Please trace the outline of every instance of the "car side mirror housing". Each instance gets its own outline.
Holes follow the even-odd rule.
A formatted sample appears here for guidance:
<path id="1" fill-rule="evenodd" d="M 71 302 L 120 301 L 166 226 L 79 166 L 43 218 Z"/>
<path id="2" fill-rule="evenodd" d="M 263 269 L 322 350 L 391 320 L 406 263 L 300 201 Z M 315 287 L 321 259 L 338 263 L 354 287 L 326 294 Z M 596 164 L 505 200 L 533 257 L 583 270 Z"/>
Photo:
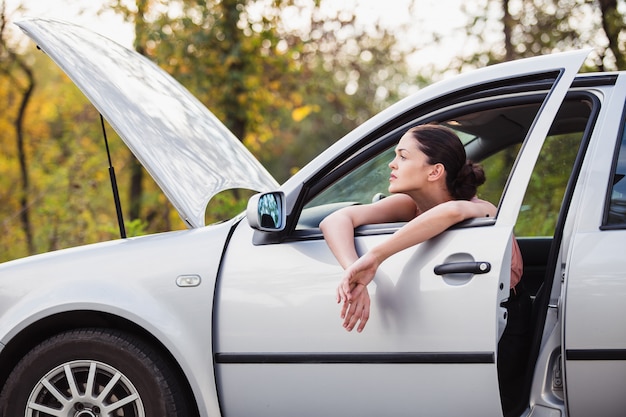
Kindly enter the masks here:
<path id="1" fill-rule="evenodd" d="M 272 232 L 281 231 L 285 228 L 286 218 L 286 212 L 285 197 L 283 192 L 277 191 L 256 194 L 251 197 L 248 202 L 246 213 L 249 224 L 253 229 Z"/>

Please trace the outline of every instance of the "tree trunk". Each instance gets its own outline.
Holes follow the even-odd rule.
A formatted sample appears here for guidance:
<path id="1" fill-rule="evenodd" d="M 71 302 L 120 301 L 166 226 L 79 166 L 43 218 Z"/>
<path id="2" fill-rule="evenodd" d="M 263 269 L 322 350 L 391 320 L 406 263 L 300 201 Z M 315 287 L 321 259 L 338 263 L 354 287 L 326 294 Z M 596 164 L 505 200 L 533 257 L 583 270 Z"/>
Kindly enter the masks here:
<path id="1" fill-rule="evenodd" d="M 515 24 L 509 10 L 509 0 L 502 0 L 503 18 L 503 27 L 505 50 L 505 61 L 511 61 L 515 59 L 515 54 L 514 47 L 512 43 L 512 30 Z"/>
<path id="2" fill-rule="evenodd" d="M 143 168 L 132 154 L 130 165 L 131 172 L 129 188 L 129 210 L 128 214 L 130 220 L 139 219 L 141 215 L 142 203 L 144 190 L 143 189 Z M 135 36 L 134 47 L 137 52 L 145 56 L 145 43 L 144 38 L 147 30 L 144 18 L 149 6 L 147 0 L 136 0 L 137 11 L 134 26 Z"/>
<path id="3" fill-rule="evenodd" d="M 626 56 L 624 55 L 624 51 L 620 50 L 619 37 L 621 31 L 624 25 L 623 22 L 623 17 L 617 7 L 617 0 L 599 0 L 602 17 L 602 23 L 603 29 L 608 39 L 609 47 L 615 58 L 616 62 L 617 70 L 621 70 L 626 69 Z"/>
<path id="4" fill-rule="evenodd" d="M 35 249 L 29 213 L 29 192 L 30 185 L 27 158 L 25 147 L 24 126 L 25 112 L 35 86 L 34 78 L 31 69 L 18 57 L 14 55 L 14 58 L 21 69 L 25 73 L 27 80 L 27 84 L 22 94 L 18 113 L 14 123 L 15 125 L 19 163 L 20 167 L 21 185 L 22 191 L 20 201 L 20 217 L 27 244 L 29 254 L 35 254 Z"/>
<path id="5" fill-rule="evenodd" d="M 26 84 L 20 92 L 21 97 L 17 114 L 13 123 L 16 133 L 16 141 L 20 171 L 20 179 L 21 195 L 19 199 L 20 209 L 20 219 L 25 237 L 29 255 L 35 253 L 35 248 L 29 212 L 29 204 L 30 186 L 28 166 L 28 162 L 25 147 L 24 122 L 27 107 L 35 86 L 35 82 L 33 74 L 29 66 L 24 62 L 22 58 L 12 51 L 5 38 L 7 21 L 6 12 L 6 4 L 3 0 L 0 4 L 0 57 L 5 57 L 8 64 L 8 68 L 2 68 L 9 78 L 13 79 L 16 90 L 20 90 L 20 81 L 14 77 L 11 67 L 14 63 L 23 72 L 26 78 Z"/>
<path id="6" fill-rule="evenodd" d="M 223 27 L 225 38 L 229 41 L 223 43 L 226 49 L 221 52 L 224 54 L 224 62 L 228 62 L 228 78 L 227 82 L 231 87 L 232 93 L 224 98 L 224 105 L 226 117 L 225 124 L 241 142 L 246 134 L 246 121 L 245 112 L 242 111 L 242 105 L 239 99 L 247 93 L 244 83 L 244 77 L 246 72 L 245 63 L 246 55 L 242 48 L 242 35 L 241 30 L 238 26 L 240 17 L 239 4 L 242 0 L 223 0 L 219 6 L 223 15 Z"/>

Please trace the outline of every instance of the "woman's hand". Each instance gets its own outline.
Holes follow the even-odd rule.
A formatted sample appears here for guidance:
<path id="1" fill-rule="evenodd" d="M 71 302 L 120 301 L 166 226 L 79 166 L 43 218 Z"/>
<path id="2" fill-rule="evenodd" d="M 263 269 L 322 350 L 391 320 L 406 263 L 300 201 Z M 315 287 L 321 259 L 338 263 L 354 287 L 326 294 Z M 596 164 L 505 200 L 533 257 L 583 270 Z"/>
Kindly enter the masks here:
<path id="1" fill-rule="evenodd" d="M 354 297 L 351 302 L 345 301 L 342 307 L 341 316 L 344 319 L 343 326 L 347 331 L 352 331 L 358 323 L 357 332 L 361 332 L 364 328 L 369 318 L 370 308 L 370 298 L 367 287 L 358 284 L 357 287 L 361 287 L 358 296 Z"/>
<path id="2" fill-rule="evenodd" d="M 370 251 L 361 257 L 346 269 L 342 279 L 337 290 L 337 302 L 349 302 L 358 297 L 361 291 L 373 280 L 380 263 L 380 262 Z"/>
<path id="3" fill-rule="evenodd" d="M 341 314 L 341 318 L 344 319 L 344 327 L 350 332 L 358 322 L 357 331 L 362 331 L 369 317 L 370 305 L 370 299 L 367 286 L 373 279 L 380 263 L 374 255 L 368 252 L 351 265 L 344 273 L 344 276 L 337 289 L 337 303 L 343 303 Z"/>

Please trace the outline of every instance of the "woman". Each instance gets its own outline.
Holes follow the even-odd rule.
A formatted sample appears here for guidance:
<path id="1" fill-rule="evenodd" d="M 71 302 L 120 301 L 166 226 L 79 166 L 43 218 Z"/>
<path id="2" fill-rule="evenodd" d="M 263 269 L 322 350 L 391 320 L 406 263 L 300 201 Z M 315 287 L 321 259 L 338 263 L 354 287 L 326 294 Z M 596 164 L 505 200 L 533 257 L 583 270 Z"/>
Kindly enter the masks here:
<path id="1" fill-rule="evenodd" d="M 320 227 L 331 250 L 345 271 L 343 278 L 337 290 L 337 302 L 342 303 L 341 316 L 345 328 L 350 332 L 356 325 L 358 333 L 362 331 L 369 319 L 370 299 L 367 286 L 373 279 L 380 264 L 391 255 L 436 236 L 458 222 L 471 218 L 495 216 L 497 208 L 492 204 L 476 197 L 476 188 L 484 183 L 485 177 L 482 167 L 467 160 L 465 150 L 457 135 L 450 129 L 439 125 L 427 124 L 412 128 L 403 135 L 395 150 L 395 157 L 389 165 L 391 169 L 389 192 L 393 195 L 372 204 L 346 207 L 330 215 L 321 222 Z M 359 257 L 354 245 L 354 229 L 361 225 L 386 222 L 409 222 L 388 239 Z M 514 238 L 511 277 L 511 288 L 515 288 L 521 277 L 522 261 L 519 250 Z"/>
<path id="2" fill-rule="evenodd" d="M 395 157 L 389 165 L 391 169 L 389 191 L 393 195 L 372 204 L 346 207 L 330 215 L 321 222 L 320 227 L 331 250 L 345 271 L 343 278 L 337 290 L 337 302 L 342 303 L 341 316 L 345 328 L 350 332 L 357 325 L 357 332 L 362 332 L 369 318 L 370 300 L 367 286 L 373 279 L 380 264 L 391 255 L 436 236 L 455 224 L 468 218 L 491 217 L 496 216 L 496 206 L 475 196 L 477 188 L 485 182 L 483 168 L 467 160 L 464 148 L 458 137 L 451 129 L 438 125 L 428 124 L 414 127 L 403 135 L 395 150 Z M 523 264 L 519 247 L 513 237 L 511 266 L 510 297 L 506 304 L 508 311 L 508 323 L 498 346 L 498 370 L 502 404 L 505 411 L 512 409 L 518 400 L 521 391 L 529 345 L 530 298 L 519 283 L 522 274 Z M 408 222 L 389 238 L 359 257 L 354 245 L 354 229 L 361 225 L 386 222 Z"/>

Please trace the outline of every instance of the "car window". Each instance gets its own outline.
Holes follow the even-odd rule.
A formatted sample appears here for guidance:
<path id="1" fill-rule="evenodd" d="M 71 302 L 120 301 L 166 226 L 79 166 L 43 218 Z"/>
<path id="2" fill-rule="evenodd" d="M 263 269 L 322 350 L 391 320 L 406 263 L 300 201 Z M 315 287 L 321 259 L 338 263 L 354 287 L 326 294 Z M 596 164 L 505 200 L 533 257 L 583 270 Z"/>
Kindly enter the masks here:
<path id="1" fill-rule="evenodd" d="M 553 236 L 565 192 L 584 132 L 580 131 L 564 134 L 550 135 L 546 139 L 533 171 L 519 214 L 514 231 L 517 237 L 530 237 Z"/>
<path id="2" fill-rule="evenodd" d="M 440 112 L 446 116 L 434 121 L 449 127 L 457 132 L 465 146 L 468 158 L 483 165 L 486 175 L 486 183 L 478 189 L 478 197 L 499 205 L 509 177 L 526 136 L 542 103 L 542 97 L 538 95 L 534 99 L 512 100 L 493 100 L 490 105 L 482 103 L 480 107 L 467 105 L 464 112 L 457 107 L 455 112 Z M 568 181 L 577 150 L 591 111 L 588 98 L 572 98 L 565 102 L 556 118 L 550 135 L 546 141 L 526 197 L 516 232 L 521 236 L 541 236 L 554 229 L 564 191 Z M 349 204 L 367 204 L 388 193 L 389 163 L 394 158 L 394 148 L 401 135 L 409 128 L 418 123 L 406 125 L 393 135 L 383 138 L 385 146 L 378 146 L 379 152 L 366 158 L 359 154 L 352 155 L 340 169 L 329 174 L 334 179 L 314 195 L 310 195 L 300 215 L 296 230 L 316 228 L 324 217 L 337 209 Z M 362 153 L 372 150 L 370 145 Z M 352 163 L 353 169 L 347 168 Z"/>
<path id="3" fill-rule="evenodd" d="M 507 182 L 508 178 L 521 147 L 521 142 L 510 146 L 486 158 L 480 162 L 484 169 L 486 181 L 482 186 L 478 188 L 478 197 L 484 200 L 497 204 L 501 197 Z"/>
<path id="4" fill-rule="evenodd" d="M 469 160 L 482 163 L 487 175 L 487 183 L 479 189 L 479 197 L 498 205 L 510 172 L 527 130 L 541 105 L 540 96 L 536 102 L 513 106 L 507 101 L 505 106 L 494 106 L 462 113 L 457 110 L 452 116 L 438 121 L 456 132 L 465 146 Z M 346 205 L 357 204 L 367 204 L 388 194 L 389 176 L 390 172 L 389 163 L 394 159 L 394 149 L 400 137 L 410 126 L 397 130 L 396 135 L 388 138 L 382 151 L 370 157 L 336 179 L 311 198 L 305 205 L 300 215 L 296 230 L 318 227 L 320 221 L 333 211 Z M 476 108 L 468 105 L 468 110 Z M 358 161 L 358 155 L 352 158 Z M 520 130 L 520 125 L 526 126 Z"/>
<path id="5" fill-rule="evenodd" d="M 608 208 L 605 218 L 605 226 L 612 228 L 626 228 L 626 140 L 626 128 L 624 130 L 617 158 L 612 175 L 612 181 L 610 189 L 610 194 Z"/>
<path id="6" fill-rule="evenodd" d="M 310 218 L 313 213 L 321 213 L 323 205 L 332 210 L 344 205 L 355 204 L 368 204 L 388 195 L 389 177 L 390 171 L 389 164 L 394 158 L 395 144 L 342 177 L 329 187 L 325 189 L 307 203 L 305 207 L 298 228 L 309 227 L 316 227 L 319 222 Z M 515 143 L 480 161 L 485 171 L 487 180 L 485 184 L 479 188 L 478 195 L 481 199 L 497 204 L 501 197 L 509 175 L 521 146 L 521 143 Z M 446 121 L 442 123 L 453 129 L 465 145 L 480 138 L 459 130 L 456 123 Z"/>
<path id="7" fill-rule="evenodd" d="M 386 150 L 342 177 L 331 186 L 322 191 L 307 204 L 306 208 L 314 207 L 326 204 L 341 202 L 364 204 L 369 203 L 387 193 L 389 182 L 390 171 L 389 164 L 394 159 L 394 147 L 386 149 Z"/>

